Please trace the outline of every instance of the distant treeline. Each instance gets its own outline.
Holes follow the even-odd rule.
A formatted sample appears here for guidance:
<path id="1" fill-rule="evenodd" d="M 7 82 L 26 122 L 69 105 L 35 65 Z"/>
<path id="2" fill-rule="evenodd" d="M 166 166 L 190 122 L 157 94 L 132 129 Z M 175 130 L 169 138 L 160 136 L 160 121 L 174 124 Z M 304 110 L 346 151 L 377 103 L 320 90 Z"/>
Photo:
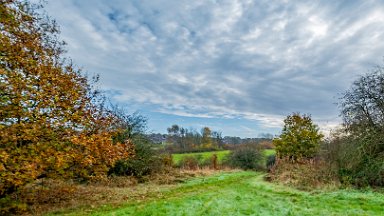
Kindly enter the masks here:
<path id="1" fill-rule="evenodd" d="M 273 135 L 269 134 L 263 134 L 263 137 L 259 138 L 242 138 L 234 136 L 222 136 L 222 132 L 218 131 L 213 131 L 208 127 L 204 127 L 200 129 L 200 131 L 190 128 L 188 129 L 178 125 L 172 125 L 171 127 L 167 128 L 168 134 L 152 133 L 147 135 L 152 142 L 156 144 L 162 145 L 167 152 L 175 153 L 176 152 L 195 152 L 213 150 L 227 149 L 231 149 L 238 145 L 245 144 L 262 144 L 267 148 L 272 148 L 271 143 Z"/>

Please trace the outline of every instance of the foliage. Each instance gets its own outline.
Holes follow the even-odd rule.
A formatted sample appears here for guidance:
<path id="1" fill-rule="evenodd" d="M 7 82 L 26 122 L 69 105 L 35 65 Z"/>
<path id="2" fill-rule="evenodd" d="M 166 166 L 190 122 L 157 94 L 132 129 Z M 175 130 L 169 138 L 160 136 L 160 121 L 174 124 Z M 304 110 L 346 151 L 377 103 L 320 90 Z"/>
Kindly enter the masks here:
<path id="1" fill-rule="evenodd" d="M 187 169 L 195 170 L 199 168 L 199 164 L 201 160 L 201 155 L 196 155 L 192 156 L 188 156 L 184 157 L 179 161 L 178 165 L 180 168 Z"/>
<path id="2" fill-rule="evenodd" d="M 337 172 L 340 180 L 343 184 L 364 187 L 369 185 L 374 186 L 384 186 L 384 173 L 383 164 L 384 158 L 382 154 L 372 154 L 372 151 L 377 144 L 383 141 L 384 138 L 382 134 L 376 134 L 371 132 L 354 137 L 353 133 L 348 133 L 344 130 L 340 130 L 333 133 L 329 141 L 325 142 L 322 147 L 322 157 L 326 160 L 330 162 L 330 167 Z M 370 146 L 371 146 L 370 151 L 364 150 Z"/>
<path id="3" fill-rule="evenodd" d="M 276 155 L 274 154 L 270 155 L 267 156 L 266 165 L 267 169 L 269 170 L 275 165 L 276 161 Z"/>
<path id="4" fill-rule="evenodd" d="M 334 138 L 331 142 L 339 148 L 340 152 L 336 158 L 338 164 L 341 180 L 360 186 L 371 185 L 380 186 L 384 186 L 384 68 L 378 65 L 373 71 L 361 77 L 354 82 L 349 90 L 345 92 L 341 99 L 341 111 L 345 128 L 345 132 L 343 136 Z"/>
<path id="5" fill-rule="evenodd" d="M 319 127 L 313 123 L 311 117 L 308 115 L 304 115 L 302 116 L 298 113 L 294 113 L 288 116 L 284 121 L 284 126 L 281 135 L 273 140 L 273 143 L 276 147 L 276 152 L 279 157 L 288 157 L 294 160 L 301 158 L 309 158 L 313 157 L 317 153 L 319 148 L 319 144 L 323 136 L 323 135 L 319 133 Z"/>
<path id="6" fill-rule="evenodd" d="M 266 149 L 275 149 L 275 147 L 272 141 L 273 140 L 263 140 L 265 141 L 261 141 L 259 144 L 261 148 Z"/>
<path id="7" fill-rule="evenodd" d="M 155 172 L 160 172 L 163 168 L 163 161 L 161 155 L 157 154 L 153 147 L 152 143 L 143 135 L 137 137 L 133 139 L 134 147 L 134 156 L 130 158 L 124 159 L 117 161 L 113 168 L 109 172 L 109 174 L 113 175 L 124 176 L 122 175 L 130 176 L 141 177 L 152 174 Z"/>
<path id="8" fill-rule="evenodd" d="M 212 147 L 212 138 L 211 140 L 212 133 L 211 129 L 208 127 L 204 127 L 201 132 L 202 136 L 202 144 L 203 148 L 208 148 Z"/>
<path id="9" fill-rule="evenodd" d="M 112 143 L 112 136 L 118 132 L 110 126 L 116 119 L 103 107 L 102 98 L 97 91 L 93 89 L 88 78 L 82 75 L 80 71 L 75 69 L 71 62 L 62 58 L 63 48 L 64 43 L 58 39 L 58 28 L 55 23 L 45 16 L 36 12 L 41 6 L 18 0 L 1 1 L 0 8 L 0 96 L 0 196 L 14 191 L 19 187 L 35 179 L 44 177 L 77 178 L 87 179 L 104 175 L 117 159 L 131 156 L 131 146 L 129 142 L 123 143 Z M 94 82 L 99 78 L 95 77 Z"/>
<path id="10" fill-rule="evenodd" d="M 132 176 L 137 177 L 140 179 L 145 176 L 167 172 L 173 165 L 172 156 L 167 154 L 162 154 L 154 148 L 154 144 L 144 135 L 146 134 L 142 134 L 136 136 L 132 141 L 134 144 L 134 156 L 129 158 L 118 160 L 115 165 L 109 172 L 110 175 L 125 176 Z"/>
<path id="11" fill-rule="evenodd" d="M 126 111 L 122 108 L 116 105 L 110 104 L 111 115 L 112 114 L 115 120 L 112 125 L 113 130 L 118 131 L 112 138 L 115 144 L 118 142 L 123 143 L 129 140 L 140 138 L 146 132 L 147 126 L 147 118 L 137 112 L 133 113 L 132 115 L 128 115 Z"/>
<path id="12" fill-rule="evenodd" d="M 275 164 L 269 170 L 268 178 L 274 181 L 288 185 L 299 189 L 306 190 L 312 190 L 316 188 L 322 189 L 327 188 L 337 188 L 339 185 L 337 174 L 335 173 L 333 169 L 330 169 L 329 164 L 325 161 L 321 159 L 300 159 L 293 161 L 288 158 L 276 158 Z"/>
<path id="13" fill-rule="evenodd" d="M 344 122 L 350 132 L 365 133 L 366 129 L 383 131 L 384 123 L 384 67 L 378 65 L 373 71 L 361 77 L 354 82 L 349 90 L 344 93 L 341 99 L 341 111 Z"/>
<path id="14" fill-rule="evenodd" d="M 255 147 L 251 145 L 244 145 L 230 153 L 228 156 L 227 162 L 230 166 L 239 168 L 247 170 L 260 170 L 264 169 L 264 155 L 263 151 L 259 148 Z"/>
<path id="15" fill-rule="evenodd" d="M 178 125 L 172 125 L 171 127 L 167 128 L 168 134 L 167 144 L 165 150 L 170 153 L 177 153 L 196 152 L 213 151 L 223 147 L 224 144 L 221 132 L 213 131 L 207 127 L 202 128 L 200 133 L 193 129 L 184 128 Z"/>

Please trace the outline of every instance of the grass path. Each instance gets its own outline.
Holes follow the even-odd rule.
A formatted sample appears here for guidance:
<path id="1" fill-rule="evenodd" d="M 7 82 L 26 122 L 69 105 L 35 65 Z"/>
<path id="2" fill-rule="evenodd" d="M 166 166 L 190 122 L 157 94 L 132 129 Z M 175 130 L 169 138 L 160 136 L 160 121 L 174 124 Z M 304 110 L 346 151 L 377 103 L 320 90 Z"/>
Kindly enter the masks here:
<path id="1" fill-rule="evenodd" d="M 91 212 L 91 215 L 206 215 L 299 215 L 384 215 L 384 194 L 369 191 L 365 192 L 350 190 L 341 190 L 330 192 L 315 191 L 313 192 L 306 192 L 300 191 L 287 187 L 266 182 L 262 179 L 262 173 L 244 172 L 226 173 L 221 173 L 213 176 L 202 178 L 195 178 L 174 188 L 169 188 L 162 191 L 149 195 L 146 199 L 140 200 L 132 200 L 118 208 L 109 206 Z M 86 212 L 75 212 L 74 215 L 84 214 Z"/>

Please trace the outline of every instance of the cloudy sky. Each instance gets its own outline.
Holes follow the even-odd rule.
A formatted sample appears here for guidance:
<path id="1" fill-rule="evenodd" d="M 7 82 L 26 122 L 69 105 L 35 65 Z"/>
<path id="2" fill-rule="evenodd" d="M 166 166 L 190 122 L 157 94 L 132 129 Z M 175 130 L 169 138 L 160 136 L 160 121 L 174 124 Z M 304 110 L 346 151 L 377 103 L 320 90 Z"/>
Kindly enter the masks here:
<path id="1" fill-rule="evenodd" d="M 384 1 L 378 0 L 311 1 L 253 0 L 124 0 L 49 0 L 45 9 L 60 25 L 62 39 L 67 42 L 68 55 L 72 57 L 75 63 L 89 74 L 97 73 L 101 75 L 100 87 L 110 95 L 114 101 L 124 106 L 131 112 L 138 110 L 149 118 L 149 129 L 155 132 L 165 132 L 167 127 L 175 123 L 187 127 L 199 128 L 205 126 L 222 131 L 224 135 L 235 135 L 243 137 L 256 137 L 261 133 L 280 133 L 283 117 L 293 112 L 309 113 L 324 131 L 339 122 L 337 100 L 356 78 L 382 62 L 384 54 Z"/>

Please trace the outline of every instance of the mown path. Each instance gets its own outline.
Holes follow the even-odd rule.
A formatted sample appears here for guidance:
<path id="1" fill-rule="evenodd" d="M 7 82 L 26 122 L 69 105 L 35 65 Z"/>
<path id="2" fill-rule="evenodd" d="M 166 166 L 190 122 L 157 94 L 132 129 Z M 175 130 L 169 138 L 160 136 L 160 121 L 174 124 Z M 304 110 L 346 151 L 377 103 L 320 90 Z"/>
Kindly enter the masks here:
<path id="1" fill-rule="evenodd" d="M 287 187 L 266 182 L 262 179 L 262 174 L 253 172 L 237 172 L 233 173 L 223 173 L 208 177 L 193 179 L 176 187 L 166 189 L 160 192 L 153 193 L 149 193 L 146 198 L 138 201 L 133 200 L 117 208 L 110 207 L 106 207 L 92 212 L 91 215 L 207 215 L 319 215 L 384 215 L 384 194 L 370 191 L 365 192 L 353 190 L 341 190 L 330 192 L 317 191 L 309 192 L 300 191 Z M 82 212 L 77 212 L 76 216 Z"/>

